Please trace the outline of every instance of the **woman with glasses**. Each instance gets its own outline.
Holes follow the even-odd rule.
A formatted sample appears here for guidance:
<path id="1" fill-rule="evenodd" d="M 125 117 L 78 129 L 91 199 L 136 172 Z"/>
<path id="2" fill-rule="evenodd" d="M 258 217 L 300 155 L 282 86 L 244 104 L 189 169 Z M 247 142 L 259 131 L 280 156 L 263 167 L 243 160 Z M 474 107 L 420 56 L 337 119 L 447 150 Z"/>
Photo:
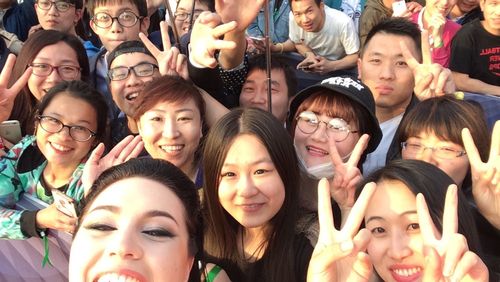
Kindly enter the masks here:
<path id="1" fill-rule="evenodd" d="M 85 161 L 91 149 L 104 139 L 107 121 L 107 106 L 102 95 L 83 82 L 77 81 L 70 81 L 61 83 L 49 90 L 38 105 L 35 117 L 35 136 L 28 135 L 12 148 L 0 161 L 0 238 L 17 239 L 22 239 L 34 236 L 45 236 L 47 228 L 72 232 L 76 223 L 76 219 L 58 210 L 53 202 L 53 191 L 57 190 L 64 193 L 78 202 L 83 196 L 84 192 L 80 179 Z M 35 211 L 24 211 L 14 210 L 16 203 L 24 193 L 28 193 L 49 204 L 47 208 Z"/>
<path id="2" fill-rule="evenodd" d="M 500 122 L 496 124 L 492 138 L 490 137 L 481 107 L 470 102 L 458 100 L 453 97 L 437 97 L 420 102 L 403 120 L 397 135 L 402 147 L 401 153 L 402 159 L 417 159 L 430 163 L 444 171 L 457 185 L 464 192 L 473 208 L 485 253 L 490 256 L 496 271 L 500 273 L 500 246 L 496 243 L 500 238 L 499 232 L 500 226 L 500 193 L 500 175 L 499 171 L 500 157 L 499 153 L 500 141 Z"/>
<path id="3" fill-rule="evenodd" d="M 2 76 L 4 80 L 0 89 L 0 106 L 2 110 L 0 117 L 0 121 L 9 120 L 18 120 L 21 125 L 22 135 L 33 134 L 34 130 L 35 110 L 38 103 L 49 90 L 61 81 L 81 80 L 88 81 L 89 71 L 88 59 L 83 46 L 79 39 L 74 36 L 51 30 L 44 30 L 35 33 L 26 41 L 19 55 L 13 68 L 6 67 L 2 71 Z M 11 85 L 20 83 L 24 85 L 18 93 L 10 93 L 12 89 L 6 89 L 8 79 Z M 28 77 L 22 75 L 27 71 L 32 71 Z"/>
<path id="4" fill-rule="evenodd" d="M 311 233 L 310 237 L 314 245 L 317 234 L 317 226 L 310 228 L 310 224 L 316 225 L 317 196 L 316 189 L 319 179 L 326 178 L 330 180 L 331 194 L 336 207 L 348 211 L 354 202 L 354 190 L 361 177 L 360 167 L 367 153 L 373 151 L 380 141 L 382 134 L 375 116 L 375 104 L 371 93 L 368 88 L 358 80 L 345 76 L 343 77 L 333 77 L 325 80 L 300 92 L 291 102 L 289 116 L 289 130 L 292 134 L 302 174 L 301 193 L 301 205 L 306 211 L 310 211 L 310 222 L 304 224 L 304 229 Z M 340 216 L 340 211 L 335 214 Z"/>
<path id="5" fill-rule="evenodd" d="M 56 1 L 52 0 L 37 0 L 35 3 L 35 9 L 40 26 L 43 30 L 56 30 L 70 35 L 78 36 L 75 28 L 82 16 L 82 12 L 83 0 L 60 0 Z"/>

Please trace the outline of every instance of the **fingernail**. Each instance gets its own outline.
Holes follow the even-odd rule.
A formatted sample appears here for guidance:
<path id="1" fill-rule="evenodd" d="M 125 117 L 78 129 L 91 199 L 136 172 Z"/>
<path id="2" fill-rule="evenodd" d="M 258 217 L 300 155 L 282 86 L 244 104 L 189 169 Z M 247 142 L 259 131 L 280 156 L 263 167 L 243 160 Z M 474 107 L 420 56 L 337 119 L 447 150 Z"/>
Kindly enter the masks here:
<path id="1" fill-rule="evenodd" d="M 340 244 L 340 249 L 342 252 L 346 252 L 351 251 L 354 247 L 354 246 L 352 241 L 345 241 L 341 243 Z"/>
<path id="2" fill-rule="evenodd" d="M 448 277 L 450 279 L 452 278 L 450 277 L 454 274 L 453 273 L 449 266 L 445 265 L 443 269 L 443 276 Z"/>

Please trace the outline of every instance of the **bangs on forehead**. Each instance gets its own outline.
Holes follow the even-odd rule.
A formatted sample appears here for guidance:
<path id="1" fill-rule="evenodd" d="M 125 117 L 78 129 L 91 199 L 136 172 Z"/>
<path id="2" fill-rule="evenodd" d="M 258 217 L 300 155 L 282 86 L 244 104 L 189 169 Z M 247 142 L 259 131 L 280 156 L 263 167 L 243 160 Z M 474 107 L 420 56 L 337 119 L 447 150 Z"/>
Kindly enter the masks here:
<path id="1" fill-rule="evenodd" d="M 95 9 L 108 6 L 113 5 L 121 6 L 125 4 L 130 4 L 138 10 L 139 14 L 141 13 L 140 9 L 136 6 L 136 1 L 130 0 L 90 0 L 87 6 L 90 14 L 91 12 L 91 16 L 95 14 Z"/>
<path id="2" fill-rule="evenodd" d="M 461 123 L 461 118 L 457 117 L 457 120 L 449 115 L 456 115 L 453 113 L 447 113 L 440 111 L 431 110 L 431 112 L 426 111 L 419 114 L 414 115 L 411 123 L 408 124 L 404 130 L 403 134 L 406 140 L 411 137 L 417 137 L 423 133 L 428 134 L 432 134 L 441 140 L 455 143 L 463 146 L 463 142 L 461 136 L 461 129 L 467 125 Z"/>
<path id="3" fill-rule="evenodd" d="M 297 111 L 296 116 L 302 112 L 307 110 L 312 111 L 320 115 L 326 115 L 332 117 L 336 117 L 344 119 L 347 123 L 348 122 L 354 121 L 357 125 L 358 121 L 353 107 L 354 102 L 344 96 L 340 94 L 335 93 L 329 90 L 322 90 L 313 94 L 302 102 Z"/>

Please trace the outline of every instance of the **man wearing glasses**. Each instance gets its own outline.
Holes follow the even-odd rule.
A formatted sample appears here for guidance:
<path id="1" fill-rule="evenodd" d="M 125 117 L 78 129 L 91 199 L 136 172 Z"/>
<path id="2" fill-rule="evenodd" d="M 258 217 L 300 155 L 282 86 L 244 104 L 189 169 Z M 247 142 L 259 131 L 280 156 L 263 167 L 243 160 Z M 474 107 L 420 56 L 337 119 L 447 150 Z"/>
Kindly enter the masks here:
<path id="1" fill-rule="evenodd" d="M 82 15 L 82 7 L 83 5 L 82 0 L 52 1 L 54 0 L 37 0 L 35 3 L 35 9 L 41 28 L 45 30 L 56 30 L 68 34 L 77 36 L 75 27 Z"/>
<path id="2" fill-rule="evenodd" d="M 130 134 L 137 135 L 138 131 L 137 126 L 133 118 L 137 107 L 136 99 L 139 93 L 144 87 L 146 83 L 160 76 L 157 61 L 147 49 L 142 42 L 136 41 L 129 41 L 121 44 L 114 49 L 108 56 L 109 69 L 108 73 L 109 87 L 114 102 L 118 107 L 121 112 L 118 117 L 111 121 L 111 135 L 113 146 Z"/>
<path id="3" fill-rule="evenodd" d="M 107 82 L 108 72 L 108 66 L 107 55 L 119 45 L 125 41 L 139 40 L 139 33 L 141 32 L 146 34 L 149 26 L 149 19 L 147 16 L 147 6 L 145 0 L 125 0 L 120 2 L 107 0 L 89 0 L 87 4 L 88 11 L 91 17 L 90 26 L 98 36 L 103 45 L 100 51 L 94 56 L 89 59 L 91 74 L 91 80 L 98 91 L 103 94 L 107 101 L 110 108 L 110 119 L 112 120 L 118 116 L 119 110 L 113 101 L 109 91 Z"/>

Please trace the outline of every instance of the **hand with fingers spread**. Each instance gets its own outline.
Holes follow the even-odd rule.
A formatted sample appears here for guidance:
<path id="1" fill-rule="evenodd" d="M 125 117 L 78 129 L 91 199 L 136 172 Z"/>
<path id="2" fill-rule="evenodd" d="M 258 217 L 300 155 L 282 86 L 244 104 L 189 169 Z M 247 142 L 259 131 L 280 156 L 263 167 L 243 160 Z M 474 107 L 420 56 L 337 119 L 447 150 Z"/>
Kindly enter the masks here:
<path id="1" fill-rule="evenodd" d="M 236 22 L 233 21 L 220 25 L 221 19 L 216 13 L 203 12 L 198 18 L 195 23 L 191 34 L 190 45 L 190 54 L 189 54 L 191 62 L 204 67 L 214 68 L 217 64 L 217 61 L 214 56 L 217 50 L 228 49 L 236 48 L 236 42 L 221 40 L 220 37 L 229 32 L 233 31 L 236 27 Z"/>
<path id="2" fill-rule="evenodd" d="M 71 217 L 58 210 L 55 203 L 53 203 L 46 208 L 39 210 L 36 215 L 36 224 L 37 228 L 42 229 L 53 229 L 73 233 L 77 222 L 77 218 Z"/>
<path id="3" fill-rule="evenodd" d="M 103 157 L 105 146 L 101 142 L 92 152 L 84 167 L 83 173 L 81 178 L 84 189 L 84 195 L 88 194 L 93 183 L 103 171 L 111 167 L 125 162 L 132 158 L 137 157 L 143 149 L 143 143 L 140 136 L 135 136 L 129 135 L 116 145 L 107 155 Z"/>
<path id="4" fill-rule="evenodd" d="M 314 249 L 309 265 L 307 277 L 308 282 L 324 282 L 336 281 L 340 282 L 349 281 L 368 281 L 371 275 L 372 269 L 372 265 L 367 254 L 363 252 L 370 240 L 370 234 L 368 230 L 363 229 L 358 232 L 360 224 L 363 219 L 365 210 L 376 187 L 375 183 L 370 183 L 365 186 L 354 206 L 345 224 L 341 230 L 335 230 L 331 202 L 329 195 L 329 185 L 327 179 L 321 179 L 318 185 L 318 207 L 320 231 L 318 241 Z"/>
<path id="5" fill-rule="evenodd" d="M 162 42 L 164 51 L 160 51 L 147 37 L 145 34 L 141 33 L 138 35 L 146 47 L 156 59 L 159 67 L 159 71 L 161 75 L 168 75 L 179 76 L 187 80 L 189 79 L 187 68 L 187 59 L 185 55 L 181 54 L 177 47 L 172 47 L 169 39 L 168 32 L 168 24 L 164 21 L 160 21 L 160 27 Z"/>
<path id="6" fill-rule="evenodd" d="M 441 237 L 438 236 L 438 232 L 431 218 L 428 207 L 422 194 L 417 194 L 417 209 L 418 219 L 424 246 L 424 253 L 426 260 L 422 281 L 426 282 L 445 281 L 488 281 L 488 270 L 486 266 L 478 256 L 474 252 L 469 251 L 466 238 L 461 234 L 457 233 L 458 227 L 458 214 L 457 209 L 458 201 L 456 185 L 450 185 L 446 194 L 442 223 L 442 228 Z"/>
<path id="7" fill-rule="evenodd" d="M 16 56 L 10 53 L 0 74 L 0 122 L 7 120 L 10 116 L 14 105 L 14 101 L 16 97 L 27 83 L 32 71 L 30 66 L 17 81 L 8 89 L 8 86 L 10 79 L 16 60 Z"/>
<path id="8" fill-rule="evenodd" d="M 258 14 L 265 1 L 263 0 L 240 0 L 236 1 L 232 0 L 215 0 L 215 8 L 217 13 L 221 18 L 223 23 L 228 23 L 234 20 L 237 24 L 236 31 L 245 31 L 250 24 L 254 21 Z"/>
<path id="9" fill-rule="evenodd" d="M 342 210 L 348 210 L 354 205 L 355 191 L 357 185 L 362 179 L 361 173 L 357 166 L 360 159 L 368 144 L 369 139 L 369 135 L 363 134 L 356 144 L 347 162 L 344 162 L 340 156 L 336 147 L 336 141 L 332 139 L 329 139 L 329 147 L 330 153 L 335 170 L 334 178 L 330 182 L 330 194 Z"/>
<path id="10" fill-rule="evenodd" d="M 485 162 L 482 161 L 477 148 L 474 142 L 470 132 L 467 128 L 462 130 L 462 137 L 464 145 L 469 161 L 471 167 L 472 183 L 472 192 L 476 205 L 483 216 L 493 225 L 500 230 L 500 121 L 497 121 L 494 126 L 491 141 L 489 159 Z"/>
<path id="11" fill-rule="evenodd" d="M 404 42 L 400 41 L 403 56 L 414 75 L 415 82 L 414 93 L 420 100 L 424 100 L 433 97 L 454 93 L 456 88 L 450 70 L 438 64 L 432 62 L 431 48 L 428 40 L 429 36 L 427 31 L 423 30 L 421 35 L 422 63 L 420 63 L 412 54 Z"/>

